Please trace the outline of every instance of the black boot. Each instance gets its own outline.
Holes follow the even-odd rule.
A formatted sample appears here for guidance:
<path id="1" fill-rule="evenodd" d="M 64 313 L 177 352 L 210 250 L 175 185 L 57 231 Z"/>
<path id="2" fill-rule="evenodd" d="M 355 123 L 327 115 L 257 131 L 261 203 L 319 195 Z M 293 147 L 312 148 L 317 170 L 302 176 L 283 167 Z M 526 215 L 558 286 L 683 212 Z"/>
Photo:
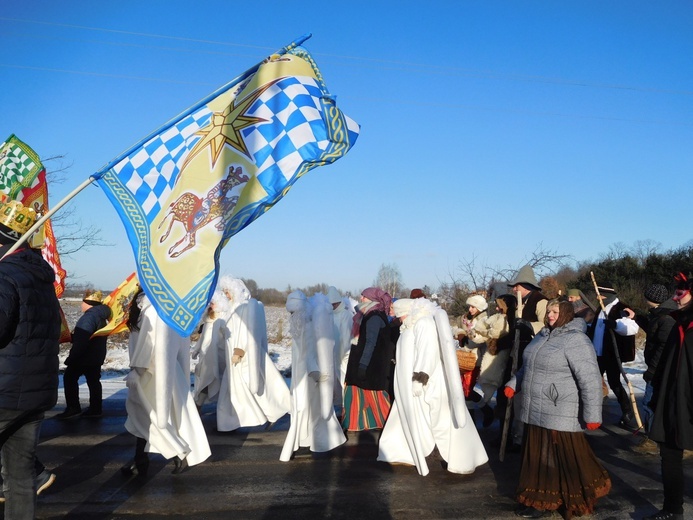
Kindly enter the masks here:
<path id="1" fill-rule="evenodd" d="M 622 416 L 619 422 L 619 426 L 627 430 L 635 432 L 639 429 L 633 413 L 629 412 L 625 412 Z"/>
<path id="2" fill-rule="evenodd" d="M 174 459 L 174 466 L 175 466 L 172 472 L 174 474 L 178 474 L 182 473 L 188 469 L 189 467 L 188 463 L 186 458 L 181 459 L 180 457 L 176 456 Z"/>
<path id="3" fill-rule="evenodd" d="M 149 457 L 145 454 L 143 458 L 137 458 L 130 461 L 128 463 L 121 467 L 121 473 L 125 476 L 139 476 L 144 477 L 147 475 L 149 464 Z"/>
<path id="4" fill-rule="evenodd" d="M 141 476 L 143 477 L 147 475 L 149 464 L 149 459 L 148 455 L 145 451 L 146 443 L 145 439 L 137 437 L 136 440 L 135 458 L 121 467 L 121 473 L 125 476 Z"/>

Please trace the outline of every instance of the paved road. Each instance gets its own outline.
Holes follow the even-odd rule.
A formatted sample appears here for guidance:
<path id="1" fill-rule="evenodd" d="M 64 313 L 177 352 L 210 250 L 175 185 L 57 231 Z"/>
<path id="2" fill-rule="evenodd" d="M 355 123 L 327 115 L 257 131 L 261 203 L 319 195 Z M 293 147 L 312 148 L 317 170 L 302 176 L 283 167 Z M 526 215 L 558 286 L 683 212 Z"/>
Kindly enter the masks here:
<path id="1" fill-rule="evenodd" d="M 429 457 L 430 475 L 419 477 L 414 468 L 376 463 L 377 433 L 351 434 L 347 443 L 329 458 L 315 458 L 308 452 L 301 452 L 288 464 L 278 460 L 288 425 L 288 417 L 278 422 L 270 432 L 262 428 L 244 429 L 232 434 L 216 432 L 213 409 L 203 409 L 203 418 L 212 448 L 212 459 L 179 475 L 170 474 L 174 465 L 154 455 L 147 478 L 123 478 L 118 468 L 133 456 L 133 440 L 125 431 L 124 385 L 120 376 L 107 382 L 104 417 L 96 419 L 81 418 L 63 422 L 52 418 L 65 407 L 60 402 L 44 422 L 39 456 L 58 476 L 54 485 L 39 497 L 38 518 L 126 519 L 132 517 L 142 518 L 241 519 L 295 519 L 308 520 L 324 518 L 356 520 L 404 519 L 410 520 L 475 518 L 498 519 L 515 519 L 513 495 L 518 475 L 519 455 L 511 452 L 501 464 L 492 443 L 500 436 L 498 423 L 480 432 L 490 456 L 490 462 L 470 476 L 453 475 L 444 470 L 437 453 Z M 612 424 L 617 420 L 617 404 L 609 400 L 605 406 L 605 427 L 589 434 L 592 445 L 612 476 L 613 488 L 609 496 L 599 501 L 593 519 L 638 519 L 655 511 L 661 500 L 658 457 L 635 454 L 630 449 L 637 438 Z M 693 482 L 693 468 L 686 462 L 685 469 L 688 482 Z M 693 498 L 693 491 L 689 483 L 686 497 Z M 687 506 L 687 513 L 693 517 L 693 507 Z"/>

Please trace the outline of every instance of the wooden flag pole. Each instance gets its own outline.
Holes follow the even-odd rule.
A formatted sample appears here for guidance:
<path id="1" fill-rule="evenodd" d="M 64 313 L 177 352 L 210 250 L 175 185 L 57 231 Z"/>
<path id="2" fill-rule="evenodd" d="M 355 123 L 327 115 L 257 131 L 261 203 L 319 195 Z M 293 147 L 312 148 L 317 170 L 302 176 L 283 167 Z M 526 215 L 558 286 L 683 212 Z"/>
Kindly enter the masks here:
<path id="1" fill-rule="evenodd" d="M 36 222 L 27 232 L 23 234 L 20 238 L 3 256 L 3 258 L 17 250 L 20 246 L 28 240 L 34 232 L 35 232 L 56 212 L 95 180 L 91 176 L 88 179 L 82 182 L 82 183 L 38 220 Z"/>

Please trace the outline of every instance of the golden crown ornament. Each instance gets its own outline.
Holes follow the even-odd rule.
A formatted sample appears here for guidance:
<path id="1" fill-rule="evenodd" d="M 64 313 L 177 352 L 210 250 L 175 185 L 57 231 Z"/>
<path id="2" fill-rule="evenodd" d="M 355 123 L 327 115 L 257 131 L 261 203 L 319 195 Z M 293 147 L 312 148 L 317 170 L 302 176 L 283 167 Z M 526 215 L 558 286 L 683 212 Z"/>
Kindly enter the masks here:
<path id="1" fill-rule="evenodd" d="M 37 219 L 36 212 L 32 208 L 23 206 L 20 202 L 13 200 L 0 202 L 0 224 L 2 224 L 11 230 L 16 232 L 20 235 L 25 234 L 33 225 Z"/>

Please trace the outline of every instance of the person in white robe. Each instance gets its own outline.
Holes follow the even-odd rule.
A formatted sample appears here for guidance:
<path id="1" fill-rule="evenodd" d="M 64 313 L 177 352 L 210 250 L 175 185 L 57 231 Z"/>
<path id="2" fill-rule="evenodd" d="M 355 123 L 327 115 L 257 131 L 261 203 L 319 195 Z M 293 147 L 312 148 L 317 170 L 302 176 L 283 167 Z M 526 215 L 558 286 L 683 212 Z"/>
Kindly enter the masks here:
<path id="1" fill-rule="evenodd" d="M 192 359 L 197 361 L 194 370 L 194 384 L 193 397 L 198 408 L 207 403 L 216 403 L 218 399 L 222 376 L 226 366 L 225 362 L 227 345 L 230 340 L 230 332 L 227 326 L 229 303 L 224 294 L 219 291 L 215 291 L 202 321 L 202 331 L 192 350 Z"/>
<path id="2" fill-rule="evenodd" d="M 174 473 L 179 473 L 206 460 L 211 454 L 209 443 L 201 420 L 190 391 L 190 339 L 181 336 L 164 322 L 158 315 L 143 291 L 132 301 L 137 310 L 131 312 L 128 324 L 131 328 L 129 341 L 130 371 L 126 379 L 128 392 L 126 400 L 127 419 L 124 427 L 138 439 L 135 460 L 121 469 L 125 475 L 146 474 L 149 459 L 145 452 L 162 454 L 166 459 L 174 459 L 175 464 Z"/>
<path id="3" fill-rule="evenodd" d="M 343 392 L 351 343 L 351 332 L 355 311 L 348 298 L 342 296 L 334 286 L 330 286 L 327 295 L 330 303 L 333 309 L 333 319 L 335 330 L 334 364 L 335 368 L 334 389 L 334 399 L 333 404 L 341 409 L 343 406 Z"/>
<path id="4" fill-rule="evenodd" d="M 227 325 L 231 338 L 226 342 L 225 357 L 226 368 L 223 372 L 216 411 L 218 431 L 222 432 L 235 430 L 241 427 L 253 427 L 269 423 L 268 428 L 274 423 L 290 411 L 290 393 L 287 383 L 270 358 L 268 350 L 267 328 L 264 307 L 258 300 L 250 297 L 250 293 L 242 280 L 226 276 L 219 281 L 219 287 L 229 300 L 229 312 Z"/>
<path id="5" fill-rule="evenodd" d="M 286 308 L 291 313 L 290 322 L 290 331 L 292 338 L 291 419 L 290 427 L 280 455 L 280 461 L 289 461 L 295 451 L 302 447 L 308 447 L 311 452 L 321 453 L 330 451 L 345 443 L 346 439 L 333 407 L 334 369 L 333 355 L 334 351 L 334 325 L 332 315 L 332 308 L 326 296 L 319 293 L 308 300 L 302 291 L 293 291 L 287 298 Z"/>
<path id="6" fill-rule="evenodd" d="M 447 463 L 447 470 L 453 473 L 470 474 L 479 466 L 487 462 L 488 457 L 465 404 L 455 352 L 455 348 L 447 314 L 433 302 L 420 298 L 415 300 L 409 299 L 400 299 L 394 302 L 394 312 L 402 321 L 401 333 L 397 344 L 394 387 L 395 400 L 379 441 L 378 461 L 414 465 L 419 473 L 424 476 L 430 472 L 425 458 L 437 447 L 441 456 Z"/>

